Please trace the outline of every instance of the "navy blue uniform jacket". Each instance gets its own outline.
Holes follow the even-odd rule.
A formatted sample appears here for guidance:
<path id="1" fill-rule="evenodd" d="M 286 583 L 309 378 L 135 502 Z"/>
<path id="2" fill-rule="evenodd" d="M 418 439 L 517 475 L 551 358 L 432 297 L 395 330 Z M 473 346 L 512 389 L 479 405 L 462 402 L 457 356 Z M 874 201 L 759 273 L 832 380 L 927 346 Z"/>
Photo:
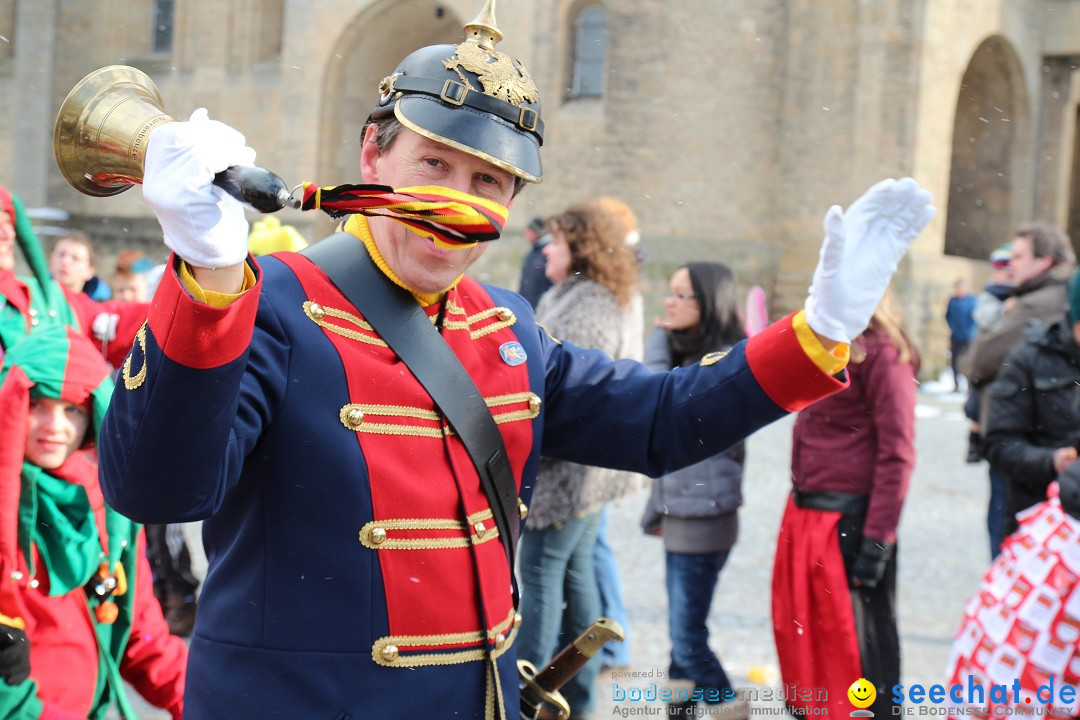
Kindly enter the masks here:
<path id="1" fill-rule="evenodd" d="M 174 257 L 125 366 L 101 433 L 101 482 L 108 502 L 141 523 L 204 520 L 204 541 L 209 563 L 190 652 L 184 709 L 190 718 L 456 718 L 517 717 L 518 695 L 513 640 L 518 622 L 511 600 L 509 569 L 474 468 L 416 380 L 323 274 L 303 256 L 285 253 L 253 261 L 258 284 L 226 309 L 195 302 L 179 281 Z M 530 500 L 539 454 L 658 476 L 715 454 L 778 417 L 845 386 L 817 368 L 801 349 L 789 317 L 727 353 L 708 356 L 697 366 L 662 373 L 559 342 L 535 324 L 531 308 L 518 294 L 465 279 L 448 293 L 441 333 L 476 382 L 503 433 L 523 506 Z"/>

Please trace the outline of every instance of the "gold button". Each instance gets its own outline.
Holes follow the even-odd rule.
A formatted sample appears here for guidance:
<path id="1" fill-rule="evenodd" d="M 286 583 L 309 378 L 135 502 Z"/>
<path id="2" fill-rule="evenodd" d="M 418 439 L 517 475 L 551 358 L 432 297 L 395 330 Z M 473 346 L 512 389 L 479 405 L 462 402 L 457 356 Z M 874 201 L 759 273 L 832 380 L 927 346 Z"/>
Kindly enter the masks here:
<path id="1" fill-rule="evenodd" d="M 537 395 L 531 394 L 528 402 L 530 411 L 534 416 L 538 414 L 542 405 L 542 401 Z"/>
<path id="2" fill-rule="evenodd" d="M 309 312 L 312 318 L 316 320 L 322 320 L 325 315 L 325 311 L 322 306 L 316 303 L 312 303 L 309 307 Z"/>
<path id="3" fill-rule="evenodd" d="M 364 419 L 364 413 L 358 408 L 352 408 L 348 414 L 348 423 L 354 428 L 362 423 Z"/>
<path id="4" fill-rule="evenodd" d="M 496 314 L 500 321 L 505 322 L 510 322 L 514 316 L 510 309 L 501 307 L 497 309 Z"/>
<path id="5" fill-rule="evenodd" d="M 32 578 L 29 582 L 28 584 L 31 589 L 36 588 L 39 586 L 39 582 L 36 578 Z"/>
<path id="6" fill-rule="evenodd" d="M 396 660 L 400 651 L 396 645 L 386 645 L 381 651 L 381 655 L 384 661 L 388 662 L 392 662 Z"/>
<path id="7" fill-rule="evenodd" d="M 495 637 L 495 646 L 496 650 L 502 650 L 505 645 L 506 641 L 506 637 L 504 635 L 500 634 Z"/>
<path id="8" fill-rule="evenodd" d="M 10 576 L 11 582 L 17 582 L 23 579 L 24 575 L 21 571 L 16 570 L 11 572 Z"/>
<path id="9" fill-rule="evenodd" d="M 387 538 L 387 534 L 385 529 L 381 527 L 374 527 L 371 532 L 371 541 L 375 544 L 382 544 Z"/>
<path id="10" fill-rule="evenodd" d="M 519 613 L 515 613 L 513 620 L 513 628 L 519 628 L 523 621 L 523 616 Z"/>
<path id="11" fill-rule="evenodd" d="M 485 536 L 487 529 L 482 521 L 479 521 L 474 524 L 474 529 L 476 533 L 477 537 L 482 538 Z"/>
<path id="12" fill-rule="evenodd" d="M 519 503 L 518 507 L 520 518 L 523 520 L 527 518 L 529 510 L 527 505 L 519 498 Z"/>

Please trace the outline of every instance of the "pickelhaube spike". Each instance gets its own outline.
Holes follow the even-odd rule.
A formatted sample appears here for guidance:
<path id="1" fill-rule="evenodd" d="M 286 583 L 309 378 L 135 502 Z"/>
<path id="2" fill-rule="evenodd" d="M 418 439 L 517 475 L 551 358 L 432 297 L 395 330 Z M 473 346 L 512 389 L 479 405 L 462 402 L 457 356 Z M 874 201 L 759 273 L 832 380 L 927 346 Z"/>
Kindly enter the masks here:
<path id="1" fill-rule="evenodd" d="M 495 12 L 495 0 L 486 0 L 484 6 L 476 17 L 464 26 L 466 34 L 466 41 L 475 42 L 489 51 L 493 51 L 496 44 L 503 39 L 503 35 L 496 25 Z"/>
<path id="2" fill-rule="evenodd" d="M 495 0 L 485 0 L 480 13 L 464 26 L 465 39 L 457 45 L 437 45 L 420 48 L 409 55 L 379 84 L 380 96 L 370 118 L 378 122 L 392 114 L 404 127 L 423 136 L 480 158 L 528 182 L 539 182 L 543 176 L 539 150 L 542 141 L 544 125 L 540 115 L 540 97 L 534 81 L 521 63 L 494 47 L 504 38 L 495 21 Z"/>

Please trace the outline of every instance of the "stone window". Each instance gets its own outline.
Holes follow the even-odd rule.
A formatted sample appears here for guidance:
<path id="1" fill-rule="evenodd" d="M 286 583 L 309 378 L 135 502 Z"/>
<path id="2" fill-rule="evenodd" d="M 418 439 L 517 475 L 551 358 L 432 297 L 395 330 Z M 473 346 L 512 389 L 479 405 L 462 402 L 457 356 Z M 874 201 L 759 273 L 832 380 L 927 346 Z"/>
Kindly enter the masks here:
<path id="1" fill-rule="evenodd" d="M 607 41 L 607 12 L 603 7 L 594 4 L 584 7 L 574 20 L 574 36 L 572 66 L 572 74 L 569 97 L 573 98 L 600 97 L 604 94 L 605 60 Z"/>
<path id="2" fill-rule="evenodd" d="M 172 47 L 174 24 L 174 0 L 155 0 L 153 4 L 153 26 L 151 36 L 151 49 L 152 53 L 164 54 L 171 53 Z"/>

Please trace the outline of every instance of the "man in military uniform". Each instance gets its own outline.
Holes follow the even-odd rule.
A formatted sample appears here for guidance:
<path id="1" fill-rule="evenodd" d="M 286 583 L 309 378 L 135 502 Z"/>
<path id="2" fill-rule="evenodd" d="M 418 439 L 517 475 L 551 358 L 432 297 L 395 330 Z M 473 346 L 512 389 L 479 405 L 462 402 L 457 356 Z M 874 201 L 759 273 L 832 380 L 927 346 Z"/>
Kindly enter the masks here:
<path id="1" fill-rule="evenodd" d="M 243 208 L 210 183 L 217 171 L 255 161 L 239 133 L 197 112 L 190 121 L 162 126 L 150 137 L 143 188 L 174 253 L 106 418 L 101 451 L 105 496 L 120 510 L 145 523 L 203 520 L 209 566 L 193 637 L 185 703 L 189 715 L 200 718 L 518 717 L 518 683 L 513 646 L 517 625 L 510 564 L 479 473 L 437 404 L 360 311 L 307 256 L 285 252 L 255 260 L 247 254 Z M 716 453 L 772 420 L 843 387 L 846 342 L 863 330 L 902 253 L 933 213 L 928 194 L 910 180 L 886 180 L 844 212 L 835 206 L 827 218 L 825 243 L 807 307 L 728 352 L 666 375 L 559 342 L 536 326 L 529 303 L 513 292 L 480 284 L 463 274 L 485 249 L 469 231 L 459 247 L 417 232 L 411 217 L 352 215 L 343 226 L 380 272 L 415 298 L 473 381 L 498 426 L 524 518 L 540 455 L 658 475 Z M 416 50 L 382 83 L 382 96 L 362 137 L 361 169 L 365 182 L 398 188 L 418 185 L 427 198 L 462 197 L 491 215 L 509 206 L 524 183 L 541 180 L 539 94 L 522 66 L 493 47 L 501 37 L 488 10 L 467 26 L 465 42 Z"/>

